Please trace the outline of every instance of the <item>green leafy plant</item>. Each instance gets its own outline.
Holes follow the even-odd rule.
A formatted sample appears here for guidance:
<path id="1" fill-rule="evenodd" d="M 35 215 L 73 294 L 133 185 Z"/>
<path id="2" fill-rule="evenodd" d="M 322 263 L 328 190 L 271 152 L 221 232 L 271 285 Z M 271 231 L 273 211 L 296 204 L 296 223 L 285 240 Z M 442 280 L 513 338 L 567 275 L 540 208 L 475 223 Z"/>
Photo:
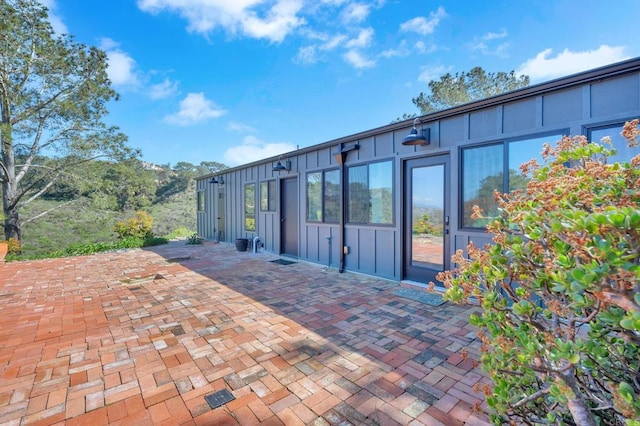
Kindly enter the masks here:
<path id="1" fill-rule="evenodd" d="M 114 231 L 118 234 L 120 238 L 131 237 L 141 238 L 143 239 L 152 236 L 153 217 L 144 211 L 137 211 L 135 215 L 126 220 L 117 222 L 114 227 Z"/>
<path id="2" fill-rule="evenodd" d="M 22 246 L 20 240 L 17 239 L 12 237 L 7 240 L 8 247 L 8 251 L 7 253 L 11 255 L 19 255 L 22 251 Z"/>
<path id="3" fill-rule="evenodd" d="M 188 229 L 185 227 L 180 227 L 175 229 L 170 233 L 164 236 L 168 239 L 176 239 L 187 238 L 195 234 L 194 233 L 193 231 Z"/>
<path id="4" fill-rule="evenodd" d="M 145 238 L 131 237 L 126 237 L 114 242 L 107 242 L 83 244 L 73 244 L 63 250 L 59 250 L 43 254 L 21 256 L 15 253 L 8 255 L 6 260 L 10 261 L 21 260 L 30 260 L 76 256 L 81 256 L 110 251 L 153 246 L 169 243 L 167 239 L 162 237 L 149 237 Z"/>
<path id="5" fill-rule="evenodd" d="M 202 244 L 204 240 L 195 233 L 193 234 L 187 238 L 186 243 L 188 245 L 197 245 Z"/>
<path id="6" fill-rule="evenodd" d="M 458 268 L 440 274 L 437 278 L 445 283 L 447 299 L 461 304 L 474 297 L 483 309 L 481 315 L 472 315 L 469 321 L 479 328 L 478 335 L 482 343 L 481 363 L 492 379 L 493 386 L 484 386 L 487 404 L 493 409 L 492 419 L 497 425 L 510 421 L 520 424 L 639 425 L 640 415 L 640 155 L 623 164 L 607 164 L 606 159 L 613 151 L 605 145 L 590 143 L 583 137 L 564 137 L 554 149 L 546 144 L 543 154 L 546 162 L 540 167 L 534 160 L 521 166 L 523 173 L 534 172 L 525 190 L 496 195 L 499 206 L 498 216 L 486 227 L 493 236 L 493 244 L 479 248 L 470 243 L 466 255 L 460 250 L 452 257 Z M 638 119 L 624 125 L 623 136 L 633 145 L 637 145 Z M 481 209 L 475 209 L 474 216 L 482 218 Z"/>

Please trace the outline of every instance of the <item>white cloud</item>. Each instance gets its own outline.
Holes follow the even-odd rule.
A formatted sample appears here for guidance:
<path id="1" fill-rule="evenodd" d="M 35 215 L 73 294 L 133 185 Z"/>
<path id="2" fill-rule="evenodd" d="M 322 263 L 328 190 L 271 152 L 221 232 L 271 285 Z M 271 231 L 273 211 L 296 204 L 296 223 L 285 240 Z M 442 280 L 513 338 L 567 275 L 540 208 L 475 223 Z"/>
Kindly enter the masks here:
<path id="1" fill-rule="evenodd" d="M 370 12 L 370 6 L 362 3 L 351 3 L 346 6 L 342 12 L 342 20 L 345 24 L 352 23 L 359 23 L 365 20 L 368 16 Z"/>
<path id="2" fill-rule="evenodd" d="M 492 40 L 505 38 L 508 34 L 507 30 L 503 28 L 499 32 L 495 33 L 496 32 L 489 32 L 483 35 L 482 38 L 483 40 L 488 41 Z"/>
<path id="3" fill-rule="evenodd" d="M 498 32 L 488 32 L 480 37 L 476 37 L 470 46 L 471 50 L 476 50 L 481 52 L 486 55 L 492 55 L 501 57 L 505 57 L 507 56 L 506 52 L 509 46 L 509 43 L 505 42 L 499 44 L 495 47 L 490 46 L 492 41 L 499 40 L 506 38 L 509 33 L 503 28 Z"/>
<path id="4" fill-rule="evenodd" d="M 342 35 L 329 36 L 324 34 L 313 33 L 313 38 L 323 41 L 319 44 L 300 47 L 296 55 L 293 59 L 293 62 L 297 64 L 304 65 L 314 64 L 321 60 L 318 52 L 327 51 L 331 51 L 341 46 L 347 38 L 346 36 Z"/>
<path id="5" fill-rule="evenodd" d="M 226 129 L 237 132 L 255 132 L 255 129 L 252 127 L 243 123 L 235 122 L 232 121 L 227 124 Z"/>
<path id="6" fill-rule="evenodd" d="M 387 58 L 398 57 L 405 57 L 411 55 L 411 50 L 407 46 L 406 40 L 402 40 L 397 48 L 393 48 L 383 51 L 379 56 Z"/>
<path id="7" fill-rule="evenodd" d="M 349 50 L 343 54 L 343 59 L 348 63 L 354 67 L 358 69 L 369 68 L 373 67 L 377 63 L 373 60 L 365 58 L 362 53 L 356 50 Z"/>
<path id="8" fill-rule="evenodd" d="M 162 83 L 151 85 L 148 90 L 149 97 L 154 100 L 166 98 L 176 93 L 178 89 L 178 82 L 172 81 L 170 79 L 166 78 Z"/>
<path id="9" fill-rule="evenodd" d="M 188 21 L 188 30 L 206 35 L 216 28 L 221 28 L 234 35 L 239 33 L 252 38 L 262 38 L 275 42 L 280 42 L 295 29 L 305 24 L 304 18 L 297 16 L 303 5 L 303 0 L 276 0 L 265 12 L 265 0 L 137 0 L 137 6 L 143 11 L 156 14 L 165 11 L 176 12 Z"/>
<path id="10" fill-rule="evenodd" d="M 318 59 L 316 51 L 316 47 L 312 45 L 313 46 L 307 46 L 299 48 L 297 53 L 293 60 L 294 63 L 304 65 L 317 63 Z"/>
<path id="11" fill-rule="evenodd" d="M 414 48 L 418 53 L 423 54 L 428 53 L 432 53 L 438 50 L 438 46 L 434 44 L 432 44 L 428 46 L 422 41 L 418 41 L 414 44 Z"/>
<path id="12" fill-rule="evenodd" d="M 366 28 L 359 31 L 358 37 L 350 40 L 346 44 L 346 48 L 361 48 L 369 46 L 372 42 L 374 31 L 372 28 Z"/>
<path id="13" fill-rule="evenodd" d="M 534 81 L 538 81 L 546 79 L 552 79 L 587 70 L 628 59 L 630 57 L 625 52 L 625 46 L 615 46 L 601 45 L 597 49 L 580 52 L 573 52 L 566 48 L 555 57 L 551 57 L 552 49 L 546 49 L 539 53 L 533 58 L 522 64 L 516 72 L 519 75 L 523 74 L 527 75 Z"/>
<path id="14" fill-rule="evenodd" d="M 432 34 L 437 26 L 443 18 L 445 18 L 447 15 L 443 7 L 439 7 L 435 12 L 431 12 L 428 19 L 424 17 L 417 17 L 405 22 L 401 24 L 400 29 L 401 31 L 410 32 L 415 32 L 421 35 L 425 35 Z"/>
<path id="15" fill-rule="evenodd" d="M 201 91 L 200 93 L 189 93 L 180 103 L 180 108 L 178 112 L 174 114 L 165 117 L 164 121 L 168 123 L 183 126 L 187 126 L 201 122 L 211 118 L 216 118 L 223 115 L 227 112 L 223 109 L 222 109 L 206 98 Z"/>
<path id="16" fill-rule="evenodd" d="M 293 144 L 285 142 L 264 142 L 253 136 L 246 136 L 243 140 L 241 145 L 229 148 L 223 154 L 225 164 L 232 166 L 248 163 L 262 159 L 276 156 L 297 149 Z"/>
<path id="17" fill-rule="evenodd" d="M 419 76 L 418 77 L 418 81 L 428 83 L 433 80 L 437 80 L 437 79 L 448 71 L 444 66 L 438 66 L 436 67 L 423 67 Z"/>
<path id="18" fill-rule="evenodd" d="M 136 61 L 126 53 L 120 49 L 118 43 L 108 38 L 101 39 L 100 48 L 106 52 L 108 65 L 107 70 L 108 77 L 115 86 L 127 87 L 136 87 L 139 83 L 139 79 L 135 69 L 136 67 Z"/>
<path id="19" fill-rule="evenodd" d="M 56 4 L 56 0 L 39 0 L 48 10 L 48 19 L 53 29 L 56 34 L 68 34 L 68 29 L 62 20 L 62 19 L 56 12 L 57 5 Z"/>
<path id="20" fill-rule="evenodd" d="M 326 42 L 320 45 L 320 49 L 329 51 L 334 49 L 338 47 L 343 44 L 343 43 L 347 38 L 346 36 L 342 35 L 336 35 L 326 40 Z"/>

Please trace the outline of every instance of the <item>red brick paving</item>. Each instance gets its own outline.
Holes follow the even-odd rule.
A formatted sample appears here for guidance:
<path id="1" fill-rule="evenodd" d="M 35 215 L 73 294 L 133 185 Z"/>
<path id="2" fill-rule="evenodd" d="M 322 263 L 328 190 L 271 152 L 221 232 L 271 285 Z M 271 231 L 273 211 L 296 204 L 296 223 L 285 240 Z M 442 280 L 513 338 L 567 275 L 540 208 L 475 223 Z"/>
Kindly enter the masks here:
<path id="1" fill-rule="evenodd" d="M 278 425 L 335 424 L 488 425 L 487 415 L 475 412 L 473 406 L 485 407 L 482 396 L 472 391 L 475 384 L 488 381 L 473 364 L 480 346 L 466 320 L 475 307 L 446 304 L 434 307 L 393 295 L 399 284 L 358 274 L 343 273 L 302 262 L 286 266 L 271 263 L 273 255 L 236 252 L 232 245 L 207 243 L 200 246 L 186 246 L 182 241 L 151 249 L 116 252 L 82 257 L 0 264 L 0 425 L 40 424 L 97 425 Z M 212 410 L 203 396 L 225 388 L 237 399 Z M 472 359 L 463 359 L 458 352 L 465 347 Z"/>

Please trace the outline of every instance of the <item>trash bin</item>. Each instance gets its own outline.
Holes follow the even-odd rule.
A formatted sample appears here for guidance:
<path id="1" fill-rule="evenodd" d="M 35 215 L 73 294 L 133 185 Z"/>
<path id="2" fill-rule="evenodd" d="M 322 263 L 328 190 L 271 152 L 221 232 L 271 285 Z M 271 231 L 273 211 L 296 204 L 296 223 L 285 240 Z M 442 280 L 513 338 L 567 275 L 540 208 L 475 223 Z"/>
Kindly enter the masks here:
<path id="1" fill-rule="evenodd" d="M 248 245 L 248 239 L 244 238 L 237 238 L 235 242 L 236 248 L 238 252 L 242 252 L 247 251 Z"/>

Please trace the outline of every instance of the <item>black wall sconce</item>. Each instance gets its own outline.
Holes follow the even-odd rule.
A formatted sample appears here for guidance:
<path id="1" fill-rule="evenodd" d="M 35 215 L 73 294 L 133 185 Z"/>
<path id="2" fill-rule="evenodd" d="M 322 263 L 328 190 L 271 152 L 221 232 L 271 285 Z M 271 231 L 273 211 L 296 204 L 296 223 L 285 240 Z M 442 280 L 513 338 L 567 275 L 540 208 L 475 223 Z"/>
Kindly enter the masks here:
<path id="1" fill-rule="evenodd" d="M 409 134 L 402 140 L 402 145 L 409 146 L 430 145 L 430 128 L 422 128 L 419 134 L 416 125 L 420 122 L 418 118 L 414 118 L 413 126 Z"/>
<path id="2" fill-rule="evenodd" d="M 213 176 L 209 182 L 211 184 L 218 184 L 222 185 L 224 184 L 224 180 L 222 176 L 218 179 L 217 180 L 215 176 Z"/>
<path id="3" fill-rule="evenodd" d="M 334 152 L 334 157 L 339 165 L 341 165 L 345 162 L 347 155 L 350 151 L 359 150 L 360 146 L 358 142 L 355 143 L 351 145 L 342 145 L 342 143 L 339 147 L 339 151 L 335 153 Z"/>
<path id="4" fill-rule="evenodd" d="M 272 167 L 272 171 L 278 172 L 287 171 L 287 172 L 291 170 L 291 161 L 287 159 L 286 161 L 285 159 L 284 166 L 282 163 L 280 158 L 279 158 L 276 164 Z"/>

